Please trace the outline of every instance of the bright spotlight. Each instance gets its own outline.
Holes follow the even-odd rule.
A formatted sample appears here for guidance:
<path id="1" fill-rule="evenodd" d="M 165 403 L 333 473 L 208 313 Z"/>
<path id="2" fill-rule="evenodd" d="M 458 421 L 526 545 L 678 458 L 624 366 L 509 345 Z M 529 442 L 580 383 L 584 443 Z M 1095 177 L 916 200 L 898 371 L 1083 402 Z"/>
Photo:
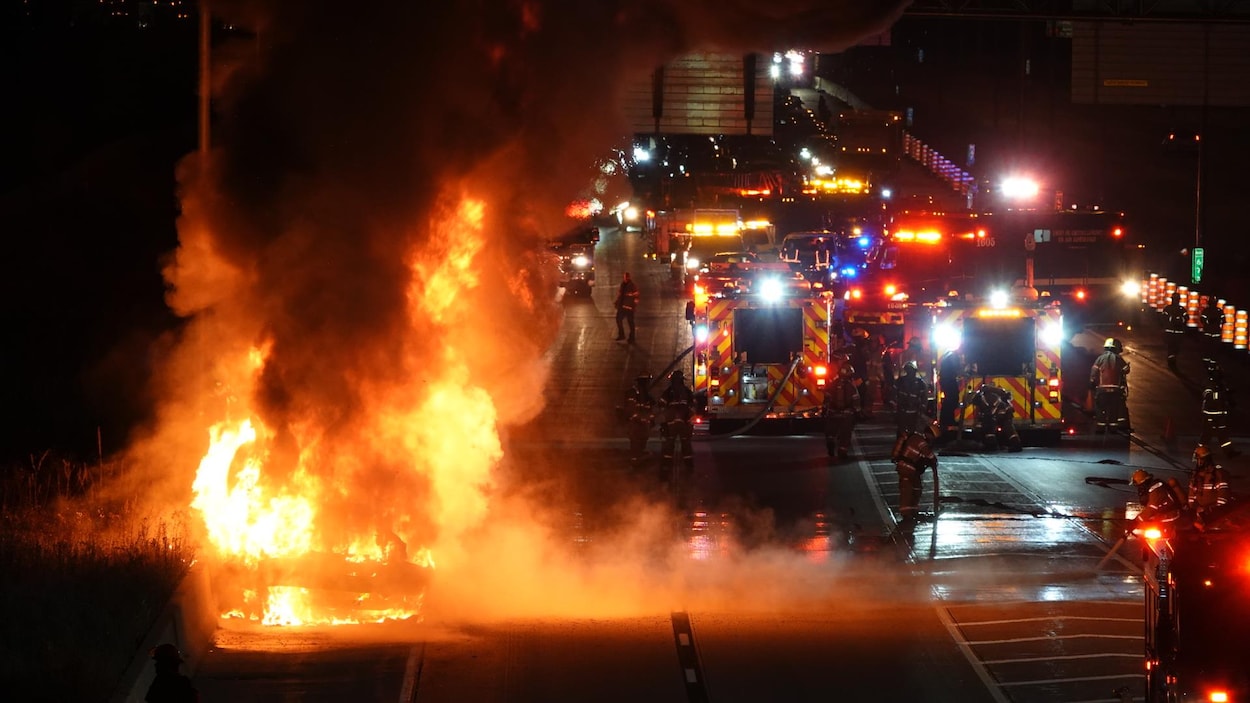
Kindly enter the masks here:
<path id="1" fill-rule="evenodd" d="M 1002 309 L 1006 308 L 1009 301 L 1009 297 L 1007 292 L 1002 290 L 994 290 L 990 295 L 990 303 L 993 308 L 998 309 Z"/>
<path id="2" fill-rule="evenodd" d="M 948 323 L 938 325 L 934 329 L 934 342 L 937 348 L 954 350 L 959 348 L 961 341 L 961 337 L 959 329 L 955 326 Z"/>
<path id="3" fill-rule="evenodd" d="M 1001 191 L 1004 197 L 1021 200 L 1033 198 L 1037 196 L 1040 191 L 1040 186 L 1035 180 L 1025 177 L 1014 176 L 1005 178 L 1002 182 L 1001 187 Z"/>
<path id="4" fill-rule="evenodd" d="M 1041 339 L 1044 344 L 1050 347 L 1058 347 L 1063 340 L 1063 328 L 1061 323 L 1053 321 L 1043 327 L 1040 333 Z"/>

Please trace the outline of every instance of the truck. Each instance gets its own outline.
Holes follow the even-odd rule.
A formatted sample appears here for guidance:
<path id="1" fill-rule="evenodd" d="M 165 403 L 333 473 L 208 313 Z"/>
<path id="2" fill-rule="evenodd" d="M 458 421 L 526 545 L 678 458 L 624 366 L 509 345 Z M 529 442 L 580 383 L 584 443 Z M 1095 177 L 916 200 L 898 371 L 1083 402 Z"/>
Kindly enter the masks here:
<path id="1" fill-rule="evenodd" d="M 1244 632 L 1250 620 L 1250 501 L 1232 502 L 1212 518 L 1204 520 L 1201 528 L 1185 525 L 1172 529 L 1144 523 L 1132 532 L 1142 540 L 1145 629 L 1144 671 L 1147 703 L 1234 701 L 1250 700 L 1250 657 L 1233 633 Z"/>
<path id="2" fill-rule="evenodd" d="M 953 296 L 924 306 L 929 312 L 929 349 L 933 352 L 934 388 L 939 387 L 937 373 L 939 361 L 949 350 L 961 355 L 963 369 L 960 403 L 956 418 L 962 434 L 971 433 L 977 424 L 973 399 L 982 384 L 990 384 L 1009 391 L 1017 430 L 1026 445 L 1056 445 L 1064 430 L 1061 384 L 1061 352 L 1064 340 L 1063 319 L 1059 303 L 1030 289 L 1019 288 L 1009 291 L 995 291 L 987 298 Z"/>
<path id="3" fill-rule="evenodd" d="M 786 434 L 823 432 L 822 409 L 826 387 L 831 382 L 830 315 L 835 301 L 829 291 L 814 292 L 805 279 L 782 262 L 758 265 L 752 268 L 750 282 L 733 290 L 727 289 L 711 295 L 699 291 L 688 305 L 688 317 L 693 327 L 693 379 L 696 396 L 705 408 L 710 433 L 747 431 L 756 425 Z"/>

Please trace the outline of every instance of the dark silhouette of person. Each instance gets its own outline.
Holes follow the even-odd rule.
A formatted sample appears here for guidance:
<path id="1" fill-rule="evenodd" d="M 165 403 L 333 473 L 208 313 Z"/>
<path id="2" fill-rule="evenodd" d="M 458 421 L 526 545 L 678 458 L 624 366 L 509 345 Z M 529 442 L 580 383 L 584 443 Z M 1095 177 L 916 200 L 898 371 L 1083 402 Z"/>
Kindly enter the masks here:
<path id="1" fill-rule="evenodd" d="M 185 662 L 176 646 L 165 642 L 149 652 L 156 670 L 156 675 L 144 699 L 148 703 L 199 703 L 200 698 L 198 692 L 192 685 L 190 678 L 180 672 L 180 666 Z"/>

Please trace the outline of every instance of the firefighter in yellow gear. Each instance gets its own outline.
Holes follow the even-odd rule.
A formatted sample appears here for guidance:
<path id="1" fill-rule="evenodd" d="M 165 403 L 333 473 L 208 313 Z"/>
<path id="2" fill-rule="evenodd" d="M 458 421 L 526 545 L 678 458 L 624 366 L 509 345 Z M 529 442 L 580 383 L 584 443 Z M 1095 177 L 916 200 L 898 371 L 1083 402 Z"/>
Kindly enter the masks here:
<path id="1" fill-rule="evenodd" d="M 939 423 L 935 421 L 928 424 L 922 432 L 911 428 L 898 437 L 891 453 L 891 459 L 895 462 L 899 483 L 899 513 L 902 521 L 909 524 L 914 522 L 919 512 L 919 503 L 923 489 L 922 477 L 925 470 L 931 468 L 937 471 L 938 459 L 930 443 L 940 435 Z"/>

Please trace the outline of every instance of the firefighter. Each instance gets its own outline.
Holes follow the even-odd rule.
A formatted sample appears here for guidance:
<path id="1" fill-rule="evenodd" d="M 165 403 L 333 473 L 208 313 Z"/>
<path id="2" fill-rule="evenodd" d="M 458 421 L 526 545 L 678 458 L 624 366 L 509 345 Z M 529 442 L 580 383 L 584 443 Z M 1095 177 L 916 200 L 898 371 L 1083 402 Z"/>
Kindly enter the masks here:
<path id="1" fill-rule="evenodd" d="M 909 361 L 915 362 L 917 369 L 926 357 L 923 342 L 919 336 L 912 336 L 908 341 L 906 346 L 901 355 L 901 362 L 904 364 Z"/>
<path id="2" fill-rule="evenodd" d="M 909 526 L 915 522 L 919 509 L 919 503 L 923 489 L 922 477 L 926 468 L 937 469 L 937 457 L 931 445 L 932 441 L 937 438 L 941 430 L 938 423 L 934 421 L 929 423 L 922 432 L 913 427 L 898 437 L 890 455 L 895 464 L 899 480 L 899 512 L 902 524 Z"/>
<path id="3" fill-rule="evenodd" d="M 853 369 L 853 378 L 861 395 L 861 401 L 865 401 L 864 392 L 865 373 L 868 365 L 868 349 L 869 333 L 863 327 L 855 327 L 850 332 L 851 342 L 848 353 L 850 363 Z"/>
<path id="4" fill-rule="evenodd" d="M 864 384 L 861 390 L 861 402 L 865 416 L 871 417 L 873 410 L 878 407 L 878 403 L 884 404 L 886 400 L 885 381 L 885 355 L 887 351 L 883 337 L 870 335 L 863 343 L 865 368 L 864 377 Z"/>
<path id="5" fill-rule="evenodd" d="M 1090 388 L 1094 396 L 1095 416 L 1099 426 L 1108 431 L 1114 426 L 1122 427 L 1125 432 L 1131 432 L 1126 401 L 1127 393 L 1127 376 L 1129 372 L 1129 365 L 1122 357 L 1123 346 L 1119 339 L 1107 338 L 1104 344 L 1104 351 L 1093 363 L 1090 374 Z"/>
<path id="6" fill-rule="evenodd" d="M 918 375 L 918 367 L 916 361 L 909 360 L 903 364 L 902 374 L 897 381 L 895 418 L 897 431 L 900 436 L 906 432 L 916 430 L 919 426 L 920 417 L 926 408 L 929 396 L 929 387 L 927 382 Z"/>
<path id="7" fill-rule="evenodd" d="M 627 340 L 629 344 L 635 343 L 635 310 L 640 297 L 639 287 L 632 279 L 630 272 L 623 272 L 621 281 L 615 301 L 616 315 L 616 325 L 618 330 L 617 341 Z M 624 328 L 628 324 L 629 332 L 627 339 Z"/>
<path id="8" fill-rule="evenodd" d="M 1138 523 L 1156 522 L 1170 528 L 1181 516 L 1184 504 L 1179 494 L 1165 481 L 1157 478 L 1143 469 L 1138 469 L 1132 475 L 1130 481 L 1137 489 L 1141 510 L 1136 519 Z"/>
<path id="9" fill-rule="evenodd" d="M 630 447 L 630 458 L 632 463 L 637 464 L 645 460 L 647 454 L 646 447 L 655 418 L 654 405 L 649 393 L 653 378 L 649 376 L 638 376 L 626 399 L 625 408 L 627 416 L 627 430 Z"/>
<path id="10" fill-rule="evenodd" d="M 1209 296 L 1207 304 L 1200 312 L 1200 320 L 1202 327 L 1203 334 L 1209 338 L 1218 341 L 1220 340 L 1224 323 L 1224 311 L 1218 304 L 1217 299 L 1213 296 Z"/>
<path id="11" fill-rule="evenodd" d="M 1014 426 L 1013 417 L 1014 412 L 1011 396 L 1007 390 L 990 383 L 982 383 L 973 399 L 982 444 L 988 449 L 995 449 L 1004 442 L 1012 453 L 1022 451 L 1022 442 Z"/>
<path id="12" fill-rule="evenodd" d="M 956 416 L 960 403 L 960 397 L 961 377 L 963 373 L 963 362 L 958 350 L 948 350 L 943 355 L 939 365 L 939 388 L 942 396 L 939 414 L 939 420 L 943 432 L 941 437 L 948 438 L 953 436 L 957 433 Z"/>
<path id="13" fill-rule="evenodd" d="M 163 643 L 152 649 L 150 653 L 156 673 L 144 699 L 148 703 L 196 703 L 200 700 L 198 692 L 192 685 L 190 678 L 178 670 L 184 661 L 176 646 L 169 643 Z"/>
<path id="14" fill-rule="evenodd" d="M 1201 526 L 1205 517 L 1212 511 L 1226 505 L 1230 499 L 1230 491 L 1227 474 L 1223 468 L 1215 462 L 1209 449 L 1201 444 L 1196 447 L 1192 457 L 1194 465 L 1188 489 L 1188 506 L 1194 515 L 1195 525 Z"/>
<path id="15" fill-rule="evenodd" d="M 899 351 L 897 343 L 887 343 L 884 336 L 879 336 L 878 341 L 882 349 L 882 372 L 881 391 L 883 407 L 893 411 L 896 407 L 895 390 L 898 373 L 898 361 Z"/>
<path id="16" fill-rule="evenodd" d="M 1183 336 L 1186 332 L 1188 320 L 1188 312 L 1180 303 L 1180 293 L 1172 293 L 1170 304 L 1164 307 L 1162 311 L 1164 318 L 1164 331 L 1167 354 L 1167 361 L 1169 368 L 1175 371 L 1177 367 L 1177 361 Z"/>
<path id="17" fill-rule="evenodd" d="M 824 395 L 823 404 L 823 411 L 825 418 L 825 433 L 828 455 L 842 461 L 848 458 L 853 427 L 861 409 L 861 401 L 859 391 L 854 381 L 854 368 L 849 362 L 843 362 L 839 368 L 838 375 Z"/>
<path id="18" fill-rule="evenodd" d="M 1231 395 L 1223 381 L 1222 371 L 1217 363 L 1207 359 L 1207 383 L 1203 393 L 1201 409 L 1203 418 L 1203 429 L 1199 442 L 1207 447 L 1212 446 L 1212 440 L 1218 440 L 1220 447 L 1230 459 L 1241 454 L 1233 445 L 1228 433 L 1228 418 L 1232 403 Z"/>
<path id="19" fill-rule="evenodd" d="M 692 447 L 694 398 L 693 392 L 685 383 L 683 370 L 675 370 L 669 376 L 670 384 L 660 395 L 659 401 L 663 410 L 661 479 L 668 479 L 668 469 L 672 464 L 677 443 L 680 438 L 682 461 L 688 468 L 693 466 L 693 451 Z"/>

